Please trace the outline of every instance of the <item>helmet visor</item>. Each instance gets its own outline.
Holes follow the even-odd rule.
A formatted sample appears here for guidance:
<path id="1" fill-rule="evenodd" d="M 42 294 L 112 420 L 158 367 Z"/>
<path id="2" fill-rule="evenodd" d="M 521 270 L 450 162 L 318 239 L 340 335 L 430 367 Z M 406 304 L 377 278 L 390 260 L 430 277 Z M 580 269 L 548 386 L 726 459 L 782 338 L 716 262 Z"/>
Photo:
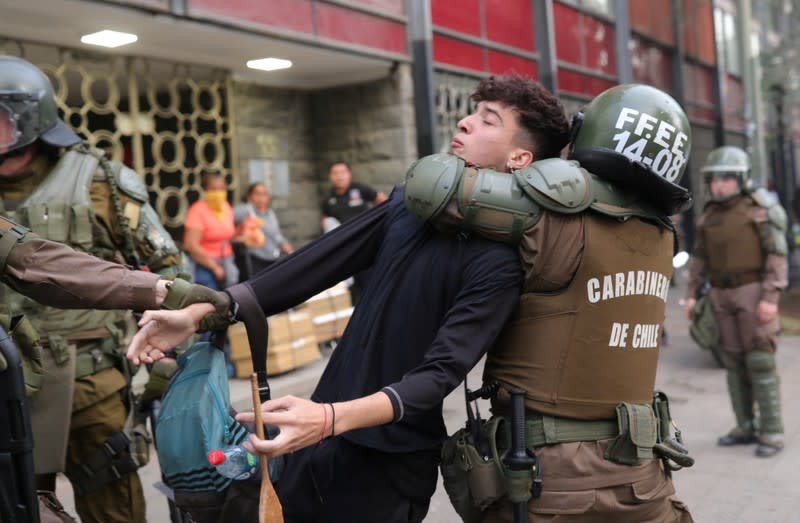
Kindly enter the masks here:
<path id="1" fill-rule="evenodd" d="M 32 143 L 37 137 L 39 133 L 39 124 L 38 105 L 30 96 L 17 94 L 7 95 L 0 93 L 0 155 Z"/>

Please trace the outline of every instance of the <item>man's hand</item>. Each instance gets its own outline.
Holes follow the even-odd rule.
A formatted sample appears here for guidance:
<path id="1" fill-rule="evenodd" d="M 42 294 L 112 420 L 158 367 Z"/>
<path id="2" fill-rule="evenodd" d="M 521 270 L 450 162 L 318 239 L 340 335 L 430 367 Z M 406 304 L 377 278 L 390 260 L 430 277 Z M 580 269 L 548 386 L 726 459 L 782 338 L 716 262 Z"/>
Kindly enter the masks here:
<path id="1" fill-rule="evenodd" d="M 688 298 L 685 302 L 685 312 L 687 320 L 692 321 L 693 311 L 694 307 L 696 303 L 696 299 L 694 298 Z"/>
<path id="2" fill-rule="evenodd" d="M 292 396 L 286 396 L 273 400 L 266 401 L 260 405 L 264 424 L 279 426 L 280 432 L 276 438 L 271 440 L 261 440 L 254 434 L 250 434 L 250 440 L 243 444 L 251 452 L 257 452 L 272 457 L 295 451 L 319 442 L 321 437 L 325 438 L 330 435 L 333 415 L 329 403 L 317 403 Z M 250 423 L 255 421 L 254 412 L 242 412 L 236 415 L 236 419 L 241 422 Z"/>
<path id="3" fill-rule="evenodd" d="M 772 321 L 777 317 L 778 311 L 778 305 L 764 300 L 760 300 L 758 304 L 756 313 L 758 321 L 764 324 L 768 323 Z"/>
<path id="4" fill-rule="evenodd" d="M 212 271 L 216 280 L 221 282 L 225 280 L 225 272 L 224 268 L 220 265 L 215 263 L 213 267 L 212 266 Z"/>
<path id="5" fill-rule="evenodd" d="M 139 322 L 140 329 L 130 342 L 127 352 L 127 358 L 135 364 L 146 363 L 151 363 L 164 357 L 164 353 L 170 350 L 188 338 L 198 329 L 201 319 L 208 314 L 216 311 L 211 303 L 196 303 L 179 310 L 165 311 L 167 310 L 146 311 Z"/>

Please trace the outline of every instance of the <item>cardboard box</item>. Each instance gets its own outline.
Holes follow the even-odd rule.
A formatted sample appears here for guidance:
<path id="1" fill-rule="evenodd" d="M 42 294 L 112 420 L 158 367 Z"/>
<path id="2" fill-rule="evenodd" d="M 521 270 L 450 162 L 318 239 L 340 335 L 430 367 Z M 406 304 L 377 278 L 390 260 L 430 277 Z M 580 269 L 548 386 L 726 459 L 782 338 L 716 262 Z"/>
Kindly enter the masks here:
<path id="1" fill-rule="evenodd" d="M 321 355 L 319 351 L 316 337 L 312 335 L 294 341 L 270 347 L 267 357 L 267 372 L 269 376 L 286 372 L 320 359 Z M 236 377 L 241 378 L 248 378 L 253 372 L 252 361 L 249 352 L 246 358 L 233 359 Z"/>
<path id="2" fill-rule="evenodd" d="M 311 316 L 305 311 L 292 310 L 285 313 L 278 314 L 267 318 L 269 326 L 269 335 L 268 342 L 271 352 L 276 346 L 314 335 L 314 328 Z M 230 346 L 232 360 L 250 359 L 250 348 L 244 324 L 240 322 L 229 327 L 227 333 Z"/>
<path id="3" fill-rule="evenodd" d="M 312 318 L 322 316 L 353 307 L 349 290 L 345 283 L 340 283 L 335 286 L 320 293 L 314 296 L 302 304 L 299 309 L 308 313 Z"/>
<path id="4" fill-rule="evenodd" d="M 314 317 L 312 321 L 314 329 L 314 333 L 320 343 L 329 341 L 338 338 L 342 336 L 351 316 L 353 312 L 353 307 L 348 308 L 323 315 Z"/>

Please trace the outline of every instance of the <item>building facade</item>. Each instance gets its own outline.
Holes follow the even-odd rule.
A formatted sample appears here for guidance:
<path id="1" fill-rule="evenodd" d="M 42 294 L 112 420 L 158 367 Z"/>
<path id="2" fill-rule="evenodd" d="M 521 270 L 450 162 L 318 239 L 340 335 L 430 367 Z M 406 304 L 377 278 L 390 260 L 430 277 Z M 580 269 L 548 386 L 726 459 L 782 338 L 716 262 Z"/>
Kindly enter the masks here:
<path id="1" fill-rule="evenodd" d="M 371 0 L 31 0 L 24 3 L 0 0 L 0 52 L 22 56 L 42 66 L 53 80 L 65 119 L 86 137 L 141 173 L 163 221 L 178 238 L 187 207 L 199 196 L 200 174 L 211 169 L 225 174 L 234 200 L 250 182 L 264 181 L 272 188 L 274 207 L 290 240 L 301 244 L 319 234 L 319 204 L 327 188 L 327 164 L 347 160 L 357 180 L 388 190 L 403 179 L 406 168 L 418 155 L 445 150 L 458 120 L 470 110 L 469 95 L 479 77 L 513 71 L 530 75 L 559 95 L 571 115 L 598 93 L 618 83 L 645 82 L 669 92 L 688 109 L 695 139 L 686 184 L 698 195 L 704 193 L 699 168 L 709 150 L 724 143 L 748 147 L 768 172 L 766 108 L 749 100 L 760 97 L 758 81 L 745 81 L 753 75 L 752 49 L 742 47 L 740 35 L 753 32 L 748 0 Z M 138 35 L 137 43 L 109 50 L 80 43 L 81 35 L 108 28 Z M 246 61 L 268 57 L 292 60 L 292 68 L 267 72 L 247 68 Z"/>

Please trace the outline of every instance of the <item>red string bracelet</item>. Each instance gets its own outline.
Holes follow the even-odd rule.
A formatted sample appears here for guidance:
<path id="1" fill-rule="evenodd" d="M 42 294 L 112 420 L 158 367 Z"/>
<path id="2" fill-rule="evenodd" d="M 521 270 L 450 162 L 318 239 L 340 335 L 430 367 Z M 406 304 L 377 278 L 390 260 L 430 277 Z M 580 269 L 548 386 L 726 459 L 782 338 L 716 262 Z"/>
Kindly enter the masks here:
<path id="1" fill-rule="evenodd" d="M 323 425 L 321 429 L 319 441 L 319 445 L 323 442 L 324 438 L 325 428 L 327 424 L 327 410 L 324 403 L 320 404 L 323 410 L 324 418 Z"/>

